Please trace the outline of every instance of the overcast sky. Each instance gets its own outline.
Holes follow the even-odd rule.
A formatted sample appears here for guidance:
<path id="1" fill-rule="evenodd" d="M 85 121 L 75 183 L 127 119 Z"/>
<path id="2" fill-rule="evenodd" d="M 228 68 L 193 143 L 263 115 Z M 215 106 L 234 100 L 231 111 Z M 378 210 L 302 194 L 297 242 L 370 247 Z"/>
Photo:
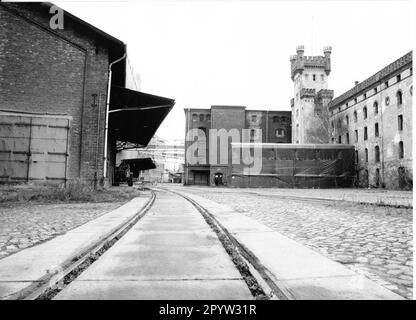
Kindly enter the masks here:
<path id="1" fill-rule="evenodd" d="M 323 55 L 322 48 L 328 45 L 332 46 L 332 72 L 329 78 L 329 89 L 334 89 L 336 97 L 352 87 L 355 80 L 362 81 L 396 59 L 413 49 L 415 34 L 415 4 L 409 1 L 258 1 L 172 1 L 137 1 L 133 2 L 109 1 L 82 2 L 54 1 L 62 8 L 127 43 L 129 58 L 136 72 L 141 75 L 141 91 L 176 99 L 176 105 L 164 122 L 157 133 L 161 138 L 184 138 L 184 108 L 205 108 L 215 104 L 230 105 L 243 105 L 253 109 L 290 110 L 290 100 L 293 96 L 293 86 L 290 76 L 289 56 L 296 53 L 296 45 L 305 44 L 305 55 Z"/>

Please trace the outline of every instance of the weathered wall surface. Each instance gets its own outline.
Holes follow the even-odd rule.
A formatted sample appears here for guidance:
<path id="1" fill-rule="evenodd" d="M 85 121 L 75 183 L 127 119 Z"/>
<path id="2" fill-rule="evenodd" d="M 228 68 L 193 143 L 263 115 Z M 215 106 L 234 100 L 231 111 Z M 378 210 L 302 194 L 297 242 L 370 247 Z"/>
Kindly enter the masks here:
<path id="1" fill-rule="evenodd" d="M 393 189 L 412 188 L 412 72 L 411 54 L 403 57 L 373 76 L 369 80 L 376 76 L 380 78 L 377 82 L 358 91 L 358 86 L 352 89 L 358 92 L 349 95 L 348 99 L 336 100 L 331 106 L 331 135 L 333 143 L 347 143 L 355 145 L 357 154 L 357 167 L 358 185 L 363 186 L 384 187 Z M 400 157 L 399 145 L 402 141 L 404 148 L 403 158 Z M 402 92 L 402 104 L 398 104 L 397 92 Z M 399 128 L 399 116 L 403 117 L 403 129 Z M 377 160 L 376 147 L 380 149 L 380 156 Z M 378 125 L 378 136 L 376 131 Z"/>
<path id="2" fill-rule="evenodd" d="M 79 178 L 89 180 L 102 176 L 104 132 L 105 104 L 107 83 L 108 53 L 106 48 L 69 21 L 64 21 L 64 30 L 50 30 L 49 20 L 52 16 L 47 9 L 27 4 L 16 4 L 9 3 L 0 5 L 0 96 L 0 109 L 39 113 L 62 114 L 72 117 L 70 126 L 68 175 L 70 179 Z M 94 104 L 93 93 L 96 97 Z"/>

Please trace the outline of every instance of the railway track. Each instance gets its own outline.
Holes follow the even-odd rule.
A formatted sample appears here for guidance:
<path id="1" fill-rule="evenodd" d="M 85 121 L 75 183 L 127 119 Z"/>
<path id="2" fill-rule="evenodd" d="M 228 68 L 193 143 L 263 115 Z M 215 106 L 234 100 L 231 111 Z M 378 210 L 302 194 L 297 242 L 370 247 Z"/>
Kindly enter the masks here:
<path id="1" fill-rule="evenodd" d="M 200 213 L 205 221 L 215 233 L 236 268 L 250 291 L 251 294 L 254 299 L 287 299 L 284 293 L 277 288 L 273 281 L 267 275 L 267 273 L 255 259 L 242 247 L 236 241 L 215 219 L 208 210 L 195 201 L 179 193 L 162 189 L 151 189 L 151 196 L 144 208 L 116 230 L 99 242 L 92 245 L 86 250 L 61 267 L 58 271 L 52 274 L 47 274 L 36 282 L 33 286 L 28 287 L 14 295 L 11 299 L 32 300 L 48 300 L 53 299 L 65 292 L 70 285 L 93 266 L 99 264 L 101 258 L 105 252 L 115 251 L 114 245 L 127 234 L 139 231 L 130 229 L 134 227 L 140 226 L 141 220 L 158 203 L 158 193 L 169 193 L 186 200 Z"/>

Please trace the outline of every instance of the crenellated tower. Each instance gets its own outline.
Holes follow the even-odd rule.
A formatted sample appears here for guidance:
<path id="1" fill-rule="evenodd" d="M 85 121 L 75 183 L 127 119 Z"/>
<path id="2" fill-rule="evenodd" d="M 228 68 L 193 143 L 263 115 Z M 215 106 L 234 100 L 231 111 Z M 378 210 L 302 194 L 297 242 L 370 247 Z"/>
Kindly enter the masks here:
<path id="1" fill-rule="evenodd" d="M 323 49 L 324 56 L 304 56 L 304 46 L 297 46 L 297 54 L 290 57 L 291 69 L 291 78 L 294 83 L 294 97 L 291 101 L 292 113 L 292 143 L 308 144 L 309 143 L 329 143 L 329 116 L 327 106 L 333 97 L 333 90 L 328 90 L 328 77 L 331 71 L 331 54 L 332 48 L 328 46 Z"/>

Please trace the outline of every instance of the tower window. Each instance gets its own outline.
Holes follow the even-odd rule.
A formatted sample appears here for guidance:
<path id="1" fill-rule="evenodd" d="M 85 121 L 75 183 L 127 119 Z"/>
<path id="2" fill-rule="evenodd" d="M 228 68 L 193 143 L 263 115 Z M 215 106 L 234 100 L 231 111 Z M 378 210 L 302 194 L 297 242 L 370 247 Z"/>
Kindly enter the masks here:
<path id="1" fill-rule="evenodd" d="M 341 136 L 338 136 L 338 143 L 341 144 L 342 142 L 342 140 Z"/>
<path id="2" fill-rule="evenodd" d="M 385 83 L 385 88 L 388 88 L 389 84 L 387 80 Z"/>
<path id="3" fill-rule="evenodd" d="M 331 122 L 331 126 L 333 130 L 334 128 L 334 122 Z"/>
<path id="4" fill-rule="evenodd" d="M 365 148 L 365 162 L 368 163 L 368 150 L 369 149 Z"/>
<path id="5" fill-rule="evenodd" d="M 346 133 L 346 143 L 349 144 L 350 142 L 349 137 L 349 133 Z"/>
<path id="6" fill-rule="evenodd" d="M 355 142 L 358 142 L 358 130 L 355 130 Z"/>
<path id="7" fill-rule="evenodd" d="M 354 122 L 357 122 L 358 118 L 357 113 L 357 111 L 354 111 Z"/>
<path id="8" fill-rule="evenodd" d="M 349 117 L 350 116 L 346 115 L 346 124 L 349 125 Z"/>
<path id="9" fill-rule="evenodd" d="M 199 121 L 202 121 L 200 122 L 204 121 L 204 116 L 205 115 L 201 114 L 199 116 Z"/>
<path id="10" fill-rule="evenodd" d="M 398 82 L 402 81 L 401 80 L 401 75 L 400 74 L 396 76 L 397 83 Z"/>
<path id="11" fill-rule="evenodd" d="M 379 102 L 375 101 L 373 106 L 374 108 L 374 114 L 377 115 L 378 113 L 378 103 Z"/>
<path id="12" fill-rule="evenodd" d="M 374 93 L 375 95 L 378 91 L 378 88 L 376 86 L 374 89 Z"/>
<path id="13" fill-rule="evenodd" d="M 364 140 L 367 140 L 368 136 L 367 127 L 364 127 Z"/>
<path id="14" fill-rule="evenodd" d="M 366 119 L 367 119 L 367 109 L 366 105 L 363 109 L 363 118 Z"/>
<path id="15" fill-rule="evenodd" d="M 313 74 L 313 81 L 316 81 L 316 76 L 317 75 Z"/>
<path id="16" fill-rule="evenodd" d="M 403 115 L 399 115 L 398 118 L 398 130 L 401 131 L 403 130 Z"/>
<path id="17" fill-rule="evenodd" d="M 379 135 L 379 124 L 377 123 L 375 123 L 375 136 L 378 137 Z"/>
<path id="18" fill-rule="evenodd" d="M 206 115 L 206 120 L 209 121 L 211 120 L 211 115 L 209 114 Z"/>
<path id="19" fill-rule="evenodd" d="M 363 95 L 363 99 L 366 99 L 367 97 L 367 93 L 364 93 Z"/>
<path id="20" fill-rule="evenodd" d="M 375 162 L 380 162 L 380 151 L 379 146 L 375 146 Z"/>
<path id="21" fill-rule="evenodd" d="M 403 141 L 400 141 L 399 144 L 399 157 L 400 159 L 404 158 L 404 148 Z"/>
<path id="22" fill-rule="evenodd" d="M 400 105 L 402 104 L 402 91 L 399 90 L 396 94 L 397 98 L 397 104 Z"/>

